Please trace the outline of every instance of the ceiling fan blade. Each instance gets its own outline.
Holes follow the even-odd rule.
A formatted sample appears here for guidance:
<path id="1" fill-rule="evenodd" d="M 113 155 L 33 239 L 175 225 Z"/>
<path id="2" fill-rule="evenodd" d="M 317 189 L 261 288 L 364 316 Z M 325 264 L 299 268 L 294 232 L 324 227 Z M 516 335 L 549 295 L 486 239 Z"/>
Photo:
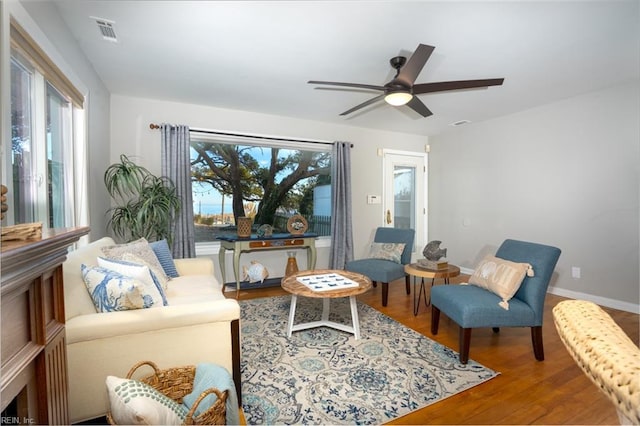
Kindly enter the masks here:
<path id="1" fill-rule="evenodd" d="M 407 61 L 407 63 L 403 66 L 395 80 L 409 87 L 413 85 L 417 77 L 429 58 L 435 47 L 423 44 L 419 44 L 412 56 Z"/>
<path id="2" fill-rule="evenodd" d="M 340 82 L 318 81 L 313 81 L 313 80 L 307 82 L 310 84 L 329 85 L 347 87 L 360 88 L 376 90 L 381 90 L 381 91 L 385 90 L 384 86 L 364 84 L 352 83 Z"/>
<path id="3" fill-rule="evenodd" d="M 465 80 L 459 81 L 438 82 L 418 84 L 413 86 L 413 94 L 420 94 L 456 90 L 475 88 L 482 88 L 490 86 L 503 85 L 504 78 L 500 78 L 498 79 Z"/>
<path id="4" fill-rule="evenodd" d="M 358 110 L 374 103 L 378 101 L 383 99 L 385 95 L 381 94 L 382 95 L 377 96 L 366 101 L 340 114 L 340 116 L 342 116 L 347 115 Z"/>
<path id="5" fill-rule="evenodd" d="M 432 115 L 432 113 L 426 106 L 417 96 L 413 96 L 413 97 L 406 105 L 408 106 L 418 113 L 424 117 L 428 117 L 428 116 Z"/>

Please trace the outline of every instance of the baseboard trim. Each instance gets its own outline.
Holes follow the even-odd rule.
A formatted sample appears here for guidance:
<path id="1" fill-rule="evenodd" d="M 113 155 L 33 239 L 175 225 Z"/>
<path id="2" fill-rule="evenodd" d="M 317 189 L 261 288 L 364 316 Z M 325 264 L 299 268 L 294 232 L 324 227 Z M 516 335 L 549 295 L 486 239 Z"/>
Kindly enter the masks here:
<path id="1" fill-rule="evenodd" d="M 640 305 L 636 304 L 584 293 L 554 287 L 548 289 L 548 293 L 569 298 L 590 301 L 599 305 L 610 308 L 628 312 L 636 314 L 640 314 Z"/>
<path id="2" fill-rule="evenodd" d="M 590 301 L 598 305 L 636 314 L 640 314 L 640 304 L 636 304 L 589 294 L 555 287 L 549 287 L 548 293 L 572 299 L 577 299 Z M 460 270 L 462 274 L 472 275 L 475 269 L 461 267 Z"/>

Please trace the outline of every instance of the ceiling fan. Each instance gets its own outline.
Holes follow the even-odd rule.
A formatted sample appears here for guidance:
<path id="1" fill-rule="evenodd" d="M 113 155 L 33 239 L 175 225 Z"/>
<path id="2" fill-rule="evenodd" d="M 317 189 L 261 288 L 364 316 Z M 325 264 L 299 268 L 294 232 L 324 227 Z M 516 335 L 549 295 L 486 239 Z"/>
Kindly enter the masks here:
<path id="1" fill-rule="evenodd" d="M 383 99 L 391 105 L 396 106 L 407 105 L 425 118 L 433 114 L 416 95 L 438 92 L 502 85 L 505 78 L 492 79 L 466 80 L 413 84 L 435 48 L 434 46 L 419 44 L 416 50 L 408 60 L 402 56 L 395 57 L 390 60 L 390 64 L 396 71 L 396 76 L 383 86 L 366 84 L 308 80 L 309 84 L 327 85 L 361 89 L 368 89 L 382 91 L 383 93 L 360 104 L 340 114 L 341 116 L 349 114 Z"/>

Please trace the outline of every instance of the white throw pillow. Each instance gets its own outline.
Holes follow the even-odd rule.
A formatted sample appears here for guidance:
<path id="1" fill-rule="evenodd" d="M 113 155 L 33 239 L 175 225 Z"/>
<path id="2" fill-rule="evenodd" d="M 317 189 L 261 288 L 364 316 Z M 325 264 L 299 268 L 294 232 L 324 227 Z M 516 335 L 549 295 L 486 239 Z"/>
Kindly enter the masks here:
<path id="1" fill-rule="evenodd" d="M 134 255 L 138 258 L 143 260 L 145 264 L 149 266 L 150 270 L 155 274 L 163 288 L 166 289 L 169 278 L 165 273 L 155 253 L 146 239 L 142 238 L 141 239 L 125 244 L 103 247 L 102 251 L 107 258 L 121 260 L 126 260 L 131 261 L 130 255 Z"/>
<path id="2" fill-rule="evenodd" d="M 114 271 L 126 276 L 140 280 L 145 284 L 145 294 L 147 294 L 153 299 L 155 307 L 168 305 L 164 291 L 157 278 L 149 268 L 148 266 L 141 264 L 133 263 L 122 260 L 109 259 L 101 257 L 97 257 L 98 266 Z"/>
<path id="3" fill-rule="evenodd" d="M 152 387 L 142 382 L 130 379 L 125 379 L 112 376 L 107 376 L 106 381 L 110 405 L 111 416 L 116 424 L 123 425 L 179 425 L 183 424 L 188 413 L 187 409 L 182 405 L 164 395 Z"/>
<path id="4" fill-rule="evenodd" d="M 498 303 L 503 309 L 508 310 L 509 306 L 508 301 L 515 295 L 524 279 L 525 275 L 533 276 L 533 270 L 530 264 L 526 263 L 518 263 L 487 255 L 476 268 L 469 280 L 469 284 L 475 285 L 490 291 L 502 298 L 502 301 Z"/>

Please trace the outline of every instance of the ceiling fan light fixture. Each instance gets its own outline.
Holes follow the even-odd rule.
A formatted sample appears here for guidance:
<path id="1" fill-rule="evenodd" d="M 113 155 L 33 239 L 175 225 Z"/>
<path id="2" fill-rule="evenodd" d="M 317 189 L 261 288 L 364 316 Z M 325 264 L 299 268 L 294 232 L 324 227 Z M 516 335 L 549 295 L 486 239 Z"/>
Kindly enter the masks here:
<path id="1" fill-rule="evenodd" d="M 392 92 L 387 94 L 384 99 L 389 104 L 395 106 L 399 106 L 407 104 L 414 97 L 411 93 L 404 91 L 398 91 Z"/>

